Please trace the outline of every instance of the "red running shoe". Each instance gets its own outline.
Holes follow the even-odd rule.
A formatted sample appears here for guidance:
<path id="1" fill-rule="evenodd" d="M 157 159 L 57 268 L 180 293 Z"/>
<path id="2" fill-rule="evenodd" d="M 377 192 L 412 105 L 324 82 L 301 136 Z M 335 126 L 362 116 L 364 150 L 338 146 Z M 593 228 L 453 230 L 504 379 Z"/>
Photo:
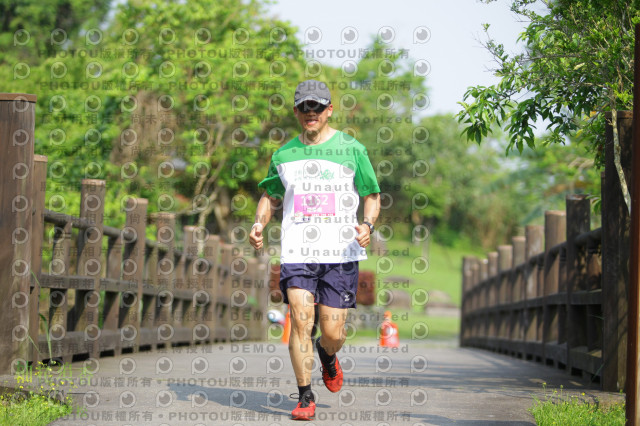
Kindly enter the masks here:
<path id="1" fill-rule="evenodd" d="M 343 384 L 343 372 L 339 362 L 336 355 L 334 358 L 335 361 L 330 365 L 326 365 L 322 363 L 322 375 L 323 381 L 328 390 L 334 393 L 339 391 Z M 320 348 L 319 338 L 316 342 L 316 346 Z"/>
<path id="2" fill-rule="evenodd" d="M 296 407 L 292 412 L 292 420 L 311 420 L 314 418 L 316 405 L 314 401 L 312 392 L 308 391 L 303 394 L 298 403 Z"/>

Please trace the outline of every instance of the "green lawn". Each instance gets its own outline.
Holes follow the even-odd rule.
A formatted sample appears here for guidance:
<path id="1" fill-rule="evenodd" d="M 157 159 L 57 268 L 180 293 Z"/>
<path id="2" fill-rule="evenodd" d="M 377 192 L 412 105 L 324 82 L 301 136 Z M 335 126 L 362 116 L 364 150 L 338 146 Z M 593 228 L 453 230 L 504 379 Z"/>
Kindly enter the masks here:
<path id="1" fill-rule="evenodd" d="M 430 302 L 449 302 L 459 307 L 461 300 L 462 258 L 470 254 L 480 254 L 476 249 L 475 253 L 469 248 L 448 247 L 432 242 L 427 250 L 425 245 L 415 245 L 399 238 L 387 242 L 387 253 L 369 253 L 368 259 L 360 263 L 360 270 L 376 271 L 377 291 L 384 289 L 407 292 L 411 296 L 417 290 L 425 290 L 429 295 L 428 307 Z M 415 304 L 409 309 L 391 308 L 392 313 L 397 316 L 396 324 L 398 325 L 401 339 L 412 339 L 412 329 L 416 323 L 421 322 L 428 326 L 428 339 L 449 339 L 458 337 L 460 325 L 460 317 L 426 315 L 423 305 Z M 369 338 L 376 337 L 376 330 L 358 330 L 357 337 Z M 428 268 L 423 272 L 423 264 L 419 257 L 428 258 Z M 418 264 L 414 264 L 414 259 L 418 259 Z"/>
<path id="2" fill-rule="evenodd" d="M 406 343 L 412 340 L 421 341 L 427 341 L 431 339 L 436 339 L 441 340 L 458 338 L 460 324 L 460 317 L 445 317 L 429 316 L 421 313 L 392 309 L 391 311 L 394 316 L 394 322 L 398 327 L 398 331 L 401 341 Z M 358 329 L 349 339 L 352 343 L 362 340 L 379 339 L 378 330 L 374 329 Z M 413 330 L 415 324 L 422 323 L 426 325 L 428 331 L 425 336 L 420 329 Z"/>
<path id="3" fill-rule="evenodd" d="M 435 242 L 431 243 L 428 251 L 424 248 L 398 238 L 387 242 L 387 259 L 384 259 L 384 253 L 369 254 L 367 260 L 360 263 L 361 270 L 377 271 L 376 276 L 379 282 L 388 282 L 387 287 L 405 290 L 410 294 L 417 289 L 432 290 L 439 290 L 449 295 L 453 303 L 459 306 L 461 300 L 462 258 L 467 255 L 474 254 L 480 254 L 477 250 L 473 251 L 468 248 L 453 248 L 440 245 Z M 418 260 L 417 271 L 412 271 L 412 263 L 419 257 L 428 258 L 429 265 L 425 272 L 420 273 L 422 264 Z"/>
<path id="4" fill-rule="evenodd" d="M 15 374 L 15 382 L 0 384 L 0 426 L 19 425 L 29 426 L 38 425 L 46 425 L 59 418 L 72 413 L 75 408 L 70 394 L 61 393 L 59 385 L 60 374 L 65 374 L 65 379 L 69 379 L 74 390 L 77 386 L 73 382 L 72 368 L 70 364 L 58 365 L 55 374 L 53 367 L 40 362 L 37 366 L 29 366 L 24 371 L 20 371 Z M 82 372 L 77 377 L 91 377 L 90 373 Z M 76 407 L 81 411 L 84 407 Z"/>
<path id="5" fill-rule="evenodd" d="M 73 409 L 69 403 L 62 404 L 55 401 L 42 395 L 33 395 L 24 397 L 18 394 L 0 396 L 0 426 L 31 426 L 46 425 L 55 420 L 71 413 Z"/>
<path id="6" fill-rule="evenodd" d="M 559 393 L 556 389 L 550 394 L 546 393 L 544 400 L 536 400 L 534 406 L 529 409 L 536 421 L 536 424 L 542 426 L 552 425 L 583 426 L 623 426 L 625 423 L 625 406 L 624 402 L 620 403 L 599 404 L 589 403 L 581 400 L 581 397 L 573 395 L 565 395 L 561 388 Z"/>

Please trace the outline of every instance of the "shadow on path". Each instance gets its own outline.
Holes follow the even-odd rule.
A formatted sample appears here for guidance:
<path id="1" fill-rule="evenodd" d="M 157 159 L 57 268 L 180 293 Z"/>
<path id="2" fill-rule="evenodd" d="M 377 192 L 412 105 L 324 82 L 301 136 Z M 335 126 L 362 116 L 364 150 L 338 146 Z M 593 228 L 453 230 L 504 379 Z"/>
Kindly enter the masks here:
<path id="1" fill-rule="evenodd" d="M 562 385 L 565 395 L 579 393 L 581 399 L 622 397 L 599 391 L 597 385 L 542 364 L 476 349 L 452 347 L 435 347 L 412 342 L 404 352 L 382 351 L 375 342 L 368 345 L 358 345 L 342 354 L 345 368 L 345 385 L 339 393 L 331 393 L 324 387 L 317 371 L 312 374 L 312 384 L 317 400 L 316 424 L 339 425 L 405 424 L 482 426 L 499 425 L 531 426 L 536 424 L 529 410 L 537 398 L 542 400 Z M 290 420 L 290 413 L 298 401 L 288 396 L 297 391 L 293 372 L 287 366 L 289 361 L 287 346 L 268 343 L 245 345 L 221 344 L 189 350 L 172 349 L 162 353 L 136 353 L 121 357 L 100 359 L 100 367 L 95 374 L 95 385 L 76 388 L 79 403 L 85 406 L 87 416 L 70 416 L 54 423 L 63 426 L 90 424 L 103 426 L 118 424 L 162 424 L 181 426 L 209 424 L 249 426 L 267 424 L 292 425 L 301 423 Z M 166 363 L 171 366 L 170 372 L 163 369 Z M 125 369 L 130 363 L 136 370 Z"/>
<path id="2" fill-rule="evenodd" d="M 297 405 L 297 400 L 292 399 L 285 395 L 280 391 L 275 389 L 267 392 L 245 389 L 224 388 L 218 387 L 209 387 L 194 385 L 182 385 L 173 383 L 168 385 L 169 390 L 175 393 L 178 401 L 191 401 L 192 406 L 200 407 L 212 402 L 233 409 L 242 409 L 256 411 L 254 412 L 276 415 L 288 414 Z M 317 408 L 329 408 L 326 404 L 318 403 Z"/>
<path id="3" fill-rule="evenodd" d="M 518 421 L 488 420 L 454 420 L 443 416 L 424 414 L 416 414 L 412 416 L 414 420 L 419 420 L 428 424 L 442 426 L 452 425 L 473 426 L 489 426 L 498 425 L 521 426 L 535 426 L 536 422 Z"/>

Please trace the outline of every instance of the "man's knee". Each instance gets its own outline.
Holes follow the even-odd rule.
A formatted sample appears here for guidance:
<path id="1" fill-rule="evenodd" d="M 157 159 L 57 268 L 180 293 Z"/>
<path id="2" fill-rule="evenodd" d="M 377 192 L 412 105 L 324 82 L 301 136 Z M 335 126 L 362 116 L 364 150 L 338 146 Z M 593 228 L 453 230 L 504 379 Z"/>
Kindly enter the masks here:
<path id="1" fill-rule="evenodd" d="M 306 340 L 311 338 L 311 332 L 313 325 L 313 321 L 307 323 L 301 324 L 303 323 L 296 323 L 292 322 L 292 331 L 291 329 L 292 334 L 296 334 L 302 342 Z"/>
<path id="2" fill-rule="evenodd" d="M 346 334 L 343 327 L 326 327 L 322 332 L 323 342 L 332 345 L 339 345 L 345 340 Z"/>

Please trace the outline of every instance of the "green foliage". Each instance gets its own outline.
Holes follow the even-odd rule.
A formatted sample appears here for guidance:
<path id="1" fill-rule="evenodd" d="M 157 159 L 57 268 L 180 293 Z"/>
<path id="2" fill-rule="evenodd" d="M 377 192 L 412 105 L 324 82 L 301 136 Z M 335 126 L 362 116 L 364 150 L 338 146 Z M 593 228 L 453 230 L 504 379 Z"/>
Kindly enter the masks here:
<path id="1" fill-rule="evenodd" d="M 349 76 L 343 70 L 308 62 L 300 55 L 301 44 L 294 35 L 297 30 L 288 23 L 266 18 L 261 2 L 206 1 L 173 3 L 154 0 L 139 0 L 119 4 L 112 20 L 99 22 L 100 15 L 69 32 L 65 45 L 51 44 L 52 51 L 39 49 L 33 36 L 23 50 L 28 52 L 29 78 L 14 78 L 12 67 L 1 67 L 0 76 L 11 82 L 9 91 L 37 93 L 36 153 L 48 156 L 49 170 L 46 205 L 49 209 L 75 214 L 79 209 L 79 189 L 82 178 L 106 179 L 107 183 L 105 222 L 115 227 L 123 224 L 122 206 L 128 196 L 148 198 L 150 212 L 178 211 L 180 223 L 206 225 L 210 231 L 225 234 L 236 221 L 252 221 L 257 198 L 256 185 L 263 178 L 272 152 L 299 133 L 290 105 L 296 82 L 313 76 L 329 83 L 337 109 L 332 125 L 351 134 L 366 145 L 381 177 L 381 185 L 393 203 L 388 215 L 400 220 L 412 215 L 412 197 L 428 188 L 427 177 L 411 175 L 413 163 L 427 152 L 428 128 L 416 125 L 427 104 L 423 77 L 414 75 L 413 64 L 403 50 L 389 55 L 388 46 L 374 40 Z M 420 214 L 440 216 L 439 206 L 425 204 Z M 11 53 L 2 62 L 13 66 L 20 60 Z M 45 36 L 52 29 L 44 25 L 38 30 Z"/>
<path id="2" fill-rule="evenodd" d="M 590 196 L 594 205 L 598 204 L 601 191 L 601 180 L 600 173 L 594 166 L 594 161 L 584 145 L 572 142 L 566 145 L 550 145 L 543 149 L 524 149 L 521 157 L 524 161 L 518 169 L 511 173 L 509 179 L 516 181 L 520 192 L 528 194 L 527 212 L 523 222 L 528 223 L 535 221 L 541 223 L 545 210 L 561 210 L 565 208 L 567 195 L 574 194 L 584 194 Z M 599 221 L 596 214 L 592 224 L 597 225 Z M 600 209 L 594 209 L 597 214 Z"/>
<path id="3" fill-rule="evenodd" d="M 0 425 L 46 425 L 59 418 L 70 414 L 74 409 L 73 401 L 70 393 L 64 393 L 69 389 L 77 389 L 77 383 L 73 375 L 73 370 L 69 364 L 60 365 L 55 363 L 48 365 L 39 362 L 37 366 L 21 366 L 14 376 L 16 383 L 14 388 L 0 388 Z M 90 378 L 91 374 L 84 369 L 77 378 L 81 380 Z M 79 413 L 84 413 L 84 407 L 75 407 Z"/>
<path id="4" fill-rule="evenodd" d="M 382 212 L 382 220 L 408 219 L 413 209 L 411 201 L 421 189 L 412 183 L 427 182 L 428 175 L 417 173 L 414 169 L 417 160 L 423 160 L 429 144 L 429 129 L 424 127 L 420 121 L 426 108 L 426 97 L 425 78 L 414 73 L 412 61 L 403 50 L 393 53 L 387 53 L 388 47 L 375 39 L 366 50 L 366 55 L 359 60 L 352 75 L 338 69 L 324 68 L 324 75 L 334 89 L 332 95 L 335 108 L 331 122 L 332 126 L 349 134 L 365 145 L 377 175 L 381 190 L 387 197 L 382 204 L 390 206 Z M 416 167 L 418 172 L 428 170 L 428 164 Z"/>
<path id="5" fill-rule="evenodd" d="M 17 14 L 3 30 L 1 42 L 7 48 L 17 36 L 23 49 L 2 49 L 0 75 L 8 84 L 7 91 L 37 93 L 36 153 L 48 156 L 47 207 L 52 210 L 78 214 L 80 181 L 85 178 L 107 179 L 105 222 L 118 227 L 125 222 L 121 207 L 128 196 L 149 198 L 149 211 L 179 211 L 181 223 L 193 223 L 197 215 L 201 226 L 211 211 L 215 213 L 218 229 L 223 228 L 230 213 L 244 218 L 249 214 L 229 207 L 233 195 L 253 193 L 269 158 L 257 154 L 256 146 L 262 140 L 264 149 L 274 149 L 295 130 L 295 124 L 281 100 L 292 98 L 292 83 L 300 80 L 302 64 L 293 56 L 300 46 L 289 23 L 264 18 L 262 3 L 255 1 L 240 3 L 230 1 L 170 2 L 143 0 L 119 4 L 112 20 L 103 21 L 109 2 L 83 3 L 55 2 L 28 6 L 53 11 L 66 18 L 49 21 L 43 19 L 28 27 L 28 37 L 19 32 L 28 16 L 40 16 L 40 9 L 33 11 L 25 6 L 5 6 Z M 63 21 L 66 39 L 64 43 L 49 42 Z"/>
<path id="6" fill-rule="evenodd" d="M 526 52 L 513 55 L 506 52 L 504 46 L 490 37 L 485 45 L 498 64 L 496 74 L 501 80 L 496 85 L 472 87 L 465 93 L 458 119 L 466 125 L 463 133 L 466 138 L 480 143 L 488 136 L 494 124 L 504 129 L 510 137 L 507 150 L 517 148 L 521 153 L 525 146 L 532 148 L 538 144 L 533 131 L 535 122 L 544 120 L 548 125 L 543 143 L 562 143 L 569 136 L 577 134 L 587 141 L 598 166 L 602 165 L 604 140 L 602 129 L 604 111 L 630 109 L 632 103 L 634 23 L 640 22 L 640 1 L 614 0 L 542 1 L 546 8 L 544 15 L 537 13 L 540 3 L 529 0 L 513 0 L 511 10 L 530 23 L 518 40 L 524 44 Z M 485 29 L 488 35 L 488 24 Z"/>
<path id="7" fill-rule="evenodd" d="M 81 180 L 106 179 L 105 224 L 118 227 L 124 224 L 123 206 L 129 196 L 149 199 L 149 212 L 177 211 L 178 225 L 197 224 L 228 238 L 236 224 L 251 223 L 258 197 L 257 184 L 265 175 L 271 153 L 299 133 L 299 126 L 290 110 L 295 84 L 306 78 L 317 78 L 330 84 L 335 108 L 330 125 L 354 136 L 367 147 L 384 195 L 380 225 L 388 225 L 404 242 L 412 239 L 410 226 L 426 226 L 434 238 L 452 248 L 460 237 L 486 247 L 502 242 L 530 219 L 532 193 L 553 185 L 537 178 L 535 173 L 566 173 L 556 177 L 556 185 L 574 179 L 571 174 L 547 165 L 532 165 L 539 160 L 532 153 L 517 172 L 501 164 L 499 135 L 490 135 L 492 122 L 529 121 L 538 107 L 527 100 L 511 111 L 503 94 L 524 87 L 517 70 L 531 67 L 505 55 L 503 63 L 513 68 L 502 88 L 474 88 L 469 118 L 477 124 L 464 130 L 467 137 L 489 140 L 490 150 L 460 143 L 461 127 L 452 116 L 424 117 L 428 104 L 426 79 L 414 71 L 415 63 L 404 50 L 394 50 L 374 39 L 352 69 L 339 69 L 304 59 L 293 25 L 269 18 L 261 1 L 236 2 L 211 0 L 179 2 L 139 0 L 120 3 L 107 20 L 109 1 L 41 3 L 0 3 L 1 10 L 12 11 L 0 31 L 0 76 L 6 83 L 5 91 L 37 93 L 35 151 L 48 157 L 46 208 L 75 215 L 79 212 Z M 65 29 L 65 42 L 58 43 L 56 28 Z M 529 180 L 515 186 L 519 172 Z M 149 226 L 146 237 L 154 238 L 154 230 Z M 558 150 L 557 161 L 566 157 Z M 506 128 L 510 135 L 517 127 Z"/>
<path id="8" fill-rule="evenodd" d="M 453 246 L 461 238 L 487 249 L 503 243 L 512 236 L 522 232 L 522 226 L 543 220 L 545 210 L 564 210 L 566 196 L 574 193 L 591 194 L 600 194 L 600 177 L 586 148 L 581 144 L 551 145 L 544 149 L 524 148 L 521 157 L 505 160 L 501 154 L 505 143 L 500 138 L 488 140 L 481 148 L 474 144 L 460 143 L 458 136 L 460 131 L 454 120 L 446 116 L 426 118 L 423 123 L 430 131 L 429 151 L 419 158 L 429 159 L 430 171 L 420 189 L 429 195 L 429 208 L 426 212 L 426 219 L 434 238 L 442 244 Z M 417 178 L 411 185 L 416 188 L 422 182 Z"/>
<path id="9" fill-rule="evenodd" d="M 19 1 L 11 0 L 1 0 L 0 5 L 0 14 L 3 18 L 0 28 L 3 39 L 3 44 L 11 38 L 10 42 L 13 43 L 14 36 L 17 42 L 22 45 L 24 41 L 29 40 L 35 48 L 54 49 L 56 45 L 63 44 L 67 38 L 77 35 L 83 25 L 96 25 L 104 19 L 110 7 L 111 0 L 23 0 Z M 28 51 L 22 51 L 22 55 L 33 53 Z"/>
<path id="10" fill-rule="evenodd" d="M 185 215 L 199 215 L 199 225 L 204 225 L 205 216 L 213 212 L 220 229 L 224 230 L 229 213 L 247 219 L 250 204 L 246 208 L 234 209 L 233 196 L 248 198 L 241 193 L 253 192 L 261 176 L 251 171 L 267 169 L 268 156 L 258 157 L 255 148 L 263 141 L 262 148 L 273 149 L 293 130 L 289 112 L 280 101 L 292 97 L 292 82 L 300 79 L 300 64 L 289 60 L 300 45 L 293 35 L 294 31 L 287 23 L 263 19 L 261 5 L 254 1 L 245 4 L 229 1 L 208 1 L 186 4 L 146 1 L 121 6 L 113 34 L 113 42 L 118 43 L 120 34 L 134 31 L 143 23 L 145 31 L 137 31 L 137 47 L 143 51 L 130 66 L 140 74 L 151 89 L 136 93 L 138 107 L 132 118 L 146 110 L 162 109 L 164 113 L 158 115 L 158 124 L 134 122 L 129 125 L 142 139 L 142 146 L 161 148 L 151 150 L 151 155 L 137 157 L 125 149 L 117 153 L 116 165 L 134 161 L 140 165 L 142 178 L 137 181 L 137 188 L 149 188 L 150 193 L 142 194 L 153 202 L 172 190 L 177 191 L 176 205 L 167 206 L 167 210 L 176 210 Z M 173 175 L 167 179 L 157 175 L 159 165 L 168 163 L 185 162 L 184 170 L 167 165 Z M 271 136 L 274 132 L 283 137 L 275 141 Z"/>
<path id="11" fill-rule="evenodd" d="M 42 395 L 37 395 L 25 397 L 18 393 L 9 395 L 0 395 L 0 425 L 5 426 L 43 426 L 49 424 L 55 420 L 71 413 L 72 409 L 71 404 L 61 404 Z"/>
<path id="12" fill-rule="evenodd" d="M 602 405 L 598 403 L 589 403 L 584 401 L 584 392 L 581 396 L 569 395 L 564 395 L 562 388 L 559 393 L 556 389 L 549 395 L 546 390 L 546 384 L 545 387 L 545 396 L 543 401 L 536 398 L 534 406 L 529 409 L 536 421 L 536 424 L 542 426 L 550 425 L 585 426 L 596 426 L 604 425 L 608 426 L 621 425 L 625 425 L 625 403 L 617 403 L 609 405 Z"/>

